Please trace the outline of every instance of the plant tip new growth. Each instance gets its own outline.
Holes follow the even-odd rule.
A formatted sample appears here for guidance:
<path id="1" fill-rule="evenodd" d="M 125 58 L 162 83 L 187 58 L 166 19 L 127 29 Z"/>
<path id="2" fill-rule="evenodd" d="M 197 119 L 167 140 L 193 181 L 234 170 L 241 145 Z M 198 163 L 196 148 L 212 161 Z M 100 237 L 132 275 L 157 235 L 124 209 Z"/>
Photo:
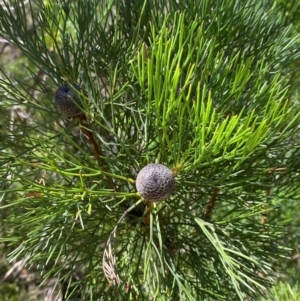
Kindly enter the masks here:
<path id="1" fill-rule="evenodd" d="M 81 102 L 79 97 L 75 90 L 80 91 L 80 87 L 76 84 L 71 85 L 74 86 L 71 88 L 68 84 L 64 84 L 58 88 L 55 94 L 55 105 L 59 113 L 67 117 L 74 117 L 79 116 L 82 112 L 79 107 L 81 104 Z"/>
<path id="2" fill-rule="evenodd" d="M 174 176 L 171 170 L 165 166 L 161 164 L 150 164 L 141 169 L 141 170 L 138 174 L 136 181 L 136 186 L 137 190 L 142 197 L 147 201 L 152 202 L 156 202 L 165 200 L 174 192 L 175 188 L 175 183 Z"/>

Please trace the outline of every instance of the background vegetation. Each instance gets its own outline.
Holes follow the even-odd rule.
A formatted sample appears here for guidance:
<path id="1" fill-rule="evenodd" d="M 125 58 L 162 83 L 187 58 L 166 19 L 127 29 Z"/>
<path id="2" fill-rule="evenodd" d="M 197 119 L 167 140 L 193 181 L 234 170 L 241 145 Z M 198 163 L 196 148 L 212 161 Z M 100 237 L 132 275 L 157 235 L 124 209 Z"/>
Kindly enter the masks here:
<path id="1" fill-rule="evenodd" d="M 29 1 L 3 1 L 0 8 L 1 48 L 0 111 L 1 215 L 0 300 L 261 300 L 300 300 L 300 293 L 298 285 L 300 244 L 298 203 L 299 199 L 299 152 L 298 121 L 300 116 L 298 104 L 299 86 L 299 5 L 291 1 L 180 1 L 51 1 L 33 0 Z M 159 162 L 173 169 L 176 176 L 176 192 L 170 199 L 147 211 L 136 193 L 134 179 L 141 168 L 150 162 Z M 88 124 L 59 116 L 53 104 L 55 90 L 64 82 L 82 85 L 82 109 L 87 117 Z M 117 224 L 116 240 L 110 253 L 104 252 Z M 125 210 L 136 203 L 138 207 L 120 221 Z M 111 279 L 103 271 L 103 261 L 110 265 Z M 98 146 L 86 138 L 91 132 Z M 123 283 L 116 285 L 118 276 Z M 102 153 L 99 157 L 95 147 Z"/>

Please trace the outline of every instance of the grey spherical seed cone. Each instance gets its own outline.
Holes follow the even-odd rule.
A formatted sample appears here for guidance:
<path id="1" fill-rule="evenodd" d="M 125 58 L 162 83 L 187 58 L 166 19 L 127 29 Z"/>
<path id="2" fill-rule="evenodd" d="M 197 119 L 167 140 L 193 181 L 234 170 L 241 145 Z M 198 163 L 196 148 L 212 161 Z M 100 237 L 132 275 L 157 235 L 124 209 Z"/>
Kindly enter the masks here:
<path id="1" fill-rule="evenodd" d="M 171 170 L 165 166 L 160 164 L 150 164 L 141 169 L 137 176 L 136 182 L 136 186 L 137 190 L 142 197 L 147 201 L 151 202 L 155 202 L 162 201 L 166 199 L 174 192 L 175 188 L 175 182 L 173 174 Z"/>
<path id="2" fill-rule="evenodd" d="M 67 117 L 74 117 L 79 116 L 82 112 L 78 106 L 82 105 L 81 104 L 80 98 L 74 90 L 74 88 L 79 91 L 80 91 L 80 87 L 76 84 L 73 85 L 73 90 L 69 85 L 65 84 L 58 88 L 58 89 L 55 94 L 55 105 L 59 113 Z"/>

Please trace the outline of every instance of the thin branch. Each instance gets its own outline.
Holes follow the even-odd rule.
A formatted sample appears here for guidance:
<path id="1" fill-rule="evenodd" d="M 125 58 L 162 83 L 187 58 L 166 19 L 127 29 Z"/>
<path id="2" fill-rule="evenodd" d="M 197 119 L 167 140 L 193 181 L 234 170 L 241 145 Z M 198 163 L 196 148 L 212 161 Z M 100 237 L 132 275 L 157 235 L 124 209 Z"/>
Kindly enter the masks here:
<path id="1" fill-rule="evenodd" d="M 85 114 L 81 114 L 79 118 L 81 129 L 83 133 L 92 147 L 93 152 L 97 160 L 102 164 L 103 159 L 101 157 L 101 152 L 99 147 L 95 139 L 91 130 L 89 129 L 87 119 Z"/>
<path id="2" fill-rule="evenodd" d="M 99 77 L 105 91 L 105 97 L 107 93 L 108 96 L 109 94 L 109 90 L 107 86 L 107 84 L 103 78 L 104 77 L 99 76 L 101 77 Z"/>
<path id="3" fill-rule="evenodd" d="M 81 129 L 84 135 L 85 136 L 92 147 L 92 150 L 100 166 L 104 172 L 109 172 L 108 166 L 107 165 L 104 159 L 103 159 L 101 151 L 94 137 L 93 133 L 89 128 L 87 119 L 85 114 L 81 114 L 79 117 L 79 121 L 81 126 Z M 108 177 L 105 176 L 105 179 L 109 182 L 109 186 L 114 190 L 116 191 L 116 188 L 112 178 Z"/>
<path id="4" fill-rule="evenodd" d="M 205 216 L 204 215 L 205 220 L 209 221 L 210 219 L 211 221 L 211 216 L 213 212 L 213 210 L 215 206 L 217 195 L 219 190 L 215 188 L 212 192 L 211 194 L 209 203 L 207 204 Z"/>

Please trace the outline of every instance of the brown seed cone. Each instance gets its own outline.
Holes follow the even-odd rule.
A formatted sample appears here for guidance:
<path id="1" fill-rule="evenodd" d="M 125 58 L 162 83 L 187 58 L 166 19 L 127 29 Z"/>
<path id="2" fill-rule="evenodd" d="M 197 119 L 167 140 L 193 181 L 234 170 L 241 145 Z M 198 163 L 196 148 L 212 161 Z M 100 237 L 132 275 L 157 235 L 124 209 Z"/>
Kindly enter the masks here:
<path id="1" fill-rule="evenodd" d="M 136 186 L 137 190 L 141 196 L 146 200 L 144 201 L 155 202 L 162 201 L 166 199 L 174 192 L 175 188 L 175 182 L 173 174 L 171 170 L 165 166 L 160 164 L 150 164 L 141 169 L 141 170 L 138 174 L 136 181 Z"/>
<path id="2" fill-rule="evenodd" d="M 74 117 L 79 116 L 82 112 L 79 107 L 82 104 L 78 95 L 74 90 L 75 89 L 79 91 L 80 91 L 80 87 L 76 84 L 73 84 L 73 85 L 72 89 L 68 84 L 64 84 L 58 88 L 55 94 L 55 105 L 59 113 L 67 117 Z"/>

